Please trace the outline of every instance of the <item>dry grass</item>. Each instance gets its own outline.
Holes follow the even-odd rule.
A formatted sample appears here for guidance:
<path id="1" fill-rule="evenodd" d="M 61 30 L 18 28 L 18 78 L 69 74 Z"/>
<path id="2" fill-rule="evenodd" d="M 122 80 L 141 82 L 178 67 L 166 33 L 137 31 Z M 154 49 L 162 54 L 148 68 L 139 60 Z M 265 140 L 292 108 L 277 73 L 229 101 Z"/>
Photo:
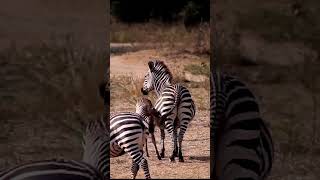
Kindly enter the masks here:
<path id="1" fill-rule="evenodd" d="M 53 44 L 43 44 L 30 46 L 22 48 L 11 47 L 0 52 L 1 76 L 3 77 L 0 82 L 1 91 L 0 94 L 2 100 L 0 104 L 1 119 L 0 134 L 0 169 L 14 165 L 35 160 L 58 158 L 74 159 L 80 160 L 82 151 L 81 145 L 82 131 L 83 127 L 88 120 L 95 117 L 103 112 L 103 103 L 99 96 L 98 89 L 98 84 L 103 78 L 104 69 L 103 62 L 106 57 L 105 52 L 100 52 L 93 49 L 88 49 L 76 48 L 74 41 L 65 39 Z"/>
<path id="2" fill-rule="evenodd" d="M 195 28 L 188 32 L 182 23 L 178 23 L 174 25 L 168 25 L 161 23 L 157 22 L 149 23 L 145 23 L 130 25 L 117 22 L 111 23 L 111 28 L 110 41 L 113 43 L 144 43 L 155 45 L 159 48 L 167 47 L 174 48 L 186 49 L 190 49 L 191 53 L 208 54 L 210 53 L 210 28 L 209 24 L 204 23 Z"/>

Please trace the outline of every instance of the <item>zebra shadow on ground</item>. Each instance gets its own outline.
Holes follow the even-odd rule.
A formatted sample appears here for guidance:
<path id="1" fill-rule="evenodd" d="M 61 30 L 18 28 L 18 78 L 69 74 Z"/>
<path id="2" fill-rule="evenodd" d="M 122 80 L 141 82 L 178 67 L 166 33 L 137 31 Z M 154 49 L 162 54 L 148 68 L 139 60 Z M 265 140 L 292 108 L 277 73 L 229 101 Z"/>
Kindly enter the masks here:
<path id="1" fill-rule="evenodd" d="M 200 138 L 196 139 L 190 139 L 186 140 L 188 139 L 184 140 L 185 141 L 187 142 L 187 141 L 191 142 L 204 141 L 210 140 L 210 138 Z"/>
<path id="2" fill-rule="evenodd" d="M 204 162 L 209 162 L 210 160 L 210 156 L 189 156 L 188 159 L 194 161 L 194 160 Z M 191 161 L 190 163 L 192 163 Z"/>

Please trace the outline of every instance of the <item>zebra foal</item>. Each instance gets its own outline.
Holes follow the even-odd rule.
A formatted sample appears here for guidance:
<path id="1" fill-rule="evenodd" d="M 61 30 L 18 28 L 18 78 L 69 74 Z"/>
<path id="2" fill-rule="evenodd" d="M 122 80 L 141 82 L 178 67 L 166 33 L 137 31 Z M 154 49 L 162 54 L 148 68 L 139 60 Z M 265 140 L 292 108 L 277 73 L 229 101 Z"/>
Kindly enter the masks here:
<path id="1" fill-rule="evenodd" d="M 148 163 L 144 156 L 143 147 L 149 134 L 150 129 L 152 134 L 153 134 L 152 130 L 154 129 L 153 119 L 151 114 L 153 106 L 152 107 L 151 101 L 145 98 L 141 98 L 137 101 L 136 108 L 136 112 L 123 112 L 113 115 L 110 120 L 110 152 L 111 158 L 120 156 L 127 152 L 132 159 L 132 165 L 131 170 L 132 174 L 132 178 L 135 179 L 138 171 L 141 166 L 144 171 L 145 177 L 146 179 L 150 179 L 151 177 L 149 172 Z M 153 141 L 155 146 L 156 149 L 155 141 Z"/>
<path id="2" fill-rule="evenodd" d="M 214 163 L 211 169 L 211 178 L 218 180 L 234 180 L 242 179 L 261 180 L 266 179 L 270 172 L 271 171 L 274 154 L 272 138 L 269 131 L 261 117 L 258 104 L 252 92 L 241 82 L 234 77 L 223 74 L 217 71 L 211 73 L 211 90 L 210 94 L 211 106 L 211 114 L 212 134 Z"/>
<path id="3" fill-rule="evenodd" d="M 141 91 L 144 95 L 148 95 L 149 92 L 154 90 L 156 93 L 158 98 L 155 104 L 155 108 L 154 109 L 162 119 L 160 123 L 161 141 L 161 157 L 164 157 L 164 150 L 165 152 L 164 144 L 165 134 L 164 130 L 165 128 L 170 135 L 172 140 L 172 153 L 170 157 L 171 162 L 175 161 L 175 157 L 179 157 L 179 161 L 183 163 L 184 159 L 182 153 L 182 143 L 184 135 L 189 124 L 194 117 L 196 111 L 194 102 L 188 89 L 180 84 L 172 84 L 172 75 L 170 71 L 166 65 L 161 61 L 157 60 L 153 60 L 148 62 L 149 69 L 144 78 L 144 82 Z M 177 131 L 179 128 L 179 134 Z"/>
<path id="4" fill-rule="evenodd" d="M 57 159 L 38 161 L 22 164 L 7 170 L 0 172 L 0 180 L 69 180 L 105 180 L 110 178 L 109 163 L 109 156 L 107 152 L 109 147 L 109 141 L 108 130 L 104 124 L 105 123 L 102 118 L 96 120 L 90 121 L 86 129 L 84 136 L 83 146 L 84 152 L 82 161 L 68 160 L 61 159 Z"/>
<path id="5" fill-rule="evenodd" d="M 141 98 L 137 101 L 136 106 L 136 113 L 147 117 L 148 129 L 146 130 L 145 149 L 147 157 L 149 157 L 147 142 L 149 134 L 151 135 L 152 143 L 153 144 L 156 151 L 157 157 L 160 161 L 161 159 L 161 158 L 156 145 L 156 142 L 154 134 L 155 126 L 159 126 L 159 119 L 156 113 L 154 110 L 152 103 L 149 99 L 145 98 Z"/>

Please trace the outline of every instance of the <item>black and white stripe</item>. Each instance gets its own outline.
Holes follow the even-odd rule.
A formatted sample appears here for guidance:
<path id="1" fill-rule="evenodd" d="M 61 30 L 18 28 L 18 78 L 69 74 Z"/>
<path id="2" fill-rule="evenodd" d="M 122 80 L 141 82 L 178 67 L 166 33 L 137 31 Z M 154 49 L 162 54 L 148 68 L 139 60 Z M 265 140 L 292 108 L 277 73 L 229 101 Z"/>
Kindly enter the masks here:
<path id="1" fill-rule="evenodd" d="M 149 129 L 153 128 L 149 126 L 154 124 L 150 122 L 152 121 L 151 114 L 152 106 L 151 101 L 145 98 L 141 98 L 137 103 L 136 108 L 136 112 L 123 112 L 112 116 L 110 120 L 110 153 L 111 157 L 117 157 L 122 155 L 127 152 L 132 159 L 132 166 L 131 170 L 133 179 L 135 179 L 140 166 L 141 166 L 144 171 L 146 179 L 150 179 L 150 176 L 147 159 L 144 156 L 143 147 L 149 134 Z"/>
<path id="2" fill-rule="evenodd" d="M 182 143 L 184 135 L 189 124 L 195 115 L 195 105 L 190 93 L 187 88 L 179 84 L 172 84 L 172 76 L 169 70 L 165 64 L 161 61 L 157 60 L 153 60 L 148 62 L 149 69 L 146 75 L 145 75 L 143 87 L 141 89 L 142 93 L 146 95 L 151 91 L 155 90 L 158 98 L 155 104 L 155 109 L 160 115 L 163 121 L 160 123 L 161 137 L 161 156 L 164 157 L 164 141 L 165 135 L 164 130 L 165 128 L 170 135 L 172 140 L 172 153 L 170 157 L 170 161 L 174 161 L 175 157 L 179 157 L 179 161 L 183 163 L 184 159 L 182 153 Z M 179 128 L 179 133 L 177 132 Z"/>
<path id="3" fill-rule="evenodd" d="M 0 179 L 3 180 L 57 180 L 55 179 L 64 180 L 104 180 L 110 178 L 109 163 L 109 156 L 106 152 L 109 147 L 108 135 L 105 127 L 102 128 L 99 124 L 101 123 L 102 118 L 98 120 L 91 121 L 87 127 L 86 133 L 84 135 L 84 153 L 82 161 L 68 160 L 58 159 L 38 161 L 33 162 L 19 165 L 13 168 L 4 171 L 0 173 Z"/>
<path id="4" fill-rule="evenodd" d="M 47 160 L 43 161 L 39 161 L 20 165 L 14 168 L 6 170 L 0 174 L 0 179 L 3 180 L 55 180 L 57 179 L 62 180 L 103 180 L 102 175 L 94 168 L 90 165 L 86 163 L 80 161 L 66 160 Z"/>
<path id="5" fill-rule="evenodd" d="M 212 179 L 223 180 L 247 179 L 258 180 L 265 179 L 269 174 L 271 170 L 273 159 L 273 145 L 272 138 L 269 131 L 261 117 L 258 104 L 252 92 L 241 82 L 235 78 L 216 71 L 211 74 L 211 113 L 212 133 L 214 162 L 211 174 Z"/>
<path id="6" fill-rule="evenodd" d="M 161 160 L 161 158 L 156 145 L 156 142 L 154 134 L 155 126 L 157 125 L 156 122 L 159 122 L 155 120 L 157 117 L 154 111 L 154 109 L 152 103 L 149 99 L 143 97 L 139 99 L 138 100 L 136 104 L 136 113 L 141 115 L 145 116 L 148 124 L 148 129 L 146 130 L 145 149 L 145 150 L 147 157 L 149 157 L 148 148 L 147 144 L 148 136 L 151 135 L 152 142 L 154 146 L 157 156 L 158 159 Z"/>
<path id="7" fill-rule="evenodd" d="M 109 132 L 110 132 L 107 121 L 102 117 L 94 121 L 90 121 L 88 125 L 87 124 L 86 132 L 83 137 L 84 141 L 83 142 L 83 147 L 84 151 L 83 156 L 83 161 L 91 165 L 95 168 L 100 172 L 101 172 L 104 178 L 110 178 L 110 162 L 109 157 L 110 159 L 109 151 L 110 143 Z"/>

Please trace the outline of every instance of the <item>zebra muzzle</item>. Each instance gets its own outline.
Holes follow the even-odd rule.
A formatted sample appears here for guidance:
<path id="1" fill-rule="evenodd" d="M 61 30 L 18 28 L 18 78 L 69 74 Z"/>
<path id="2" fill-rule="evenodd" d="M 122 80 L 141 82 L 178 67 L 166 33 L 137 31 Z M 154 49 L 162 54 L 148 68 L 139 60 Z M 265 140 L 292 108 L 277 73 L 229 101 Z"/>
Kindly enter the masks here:
<path id="1" fill-rule="evenodd" d="M 144 88 L 141 88 L 141 90 L 141 91 L 143 95 L 148 95 L 148 92 L 142 89 Z"/>

